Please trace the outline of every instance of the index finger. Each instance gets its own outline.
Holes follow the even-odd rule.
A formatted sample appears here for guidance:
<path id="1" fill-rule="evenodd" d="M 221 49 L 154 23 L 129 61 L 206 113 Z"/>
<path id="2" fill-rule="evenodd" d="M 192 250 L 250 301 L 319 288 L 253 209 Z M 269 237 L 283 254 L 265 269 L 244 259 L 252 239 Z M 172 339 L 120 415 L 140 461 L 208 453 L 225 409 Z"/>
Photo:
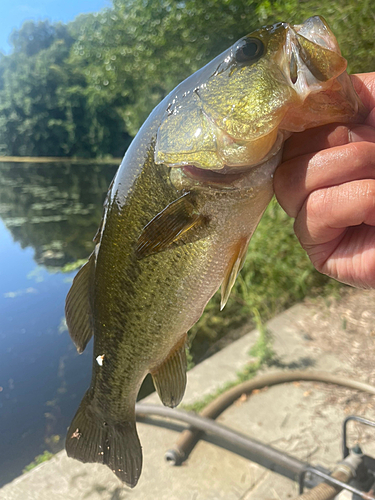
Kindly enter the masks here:
<path id="1" fill-rule="evenodd" d="M 283 162 L 305 155 L 314 153 L 334 147 L 341 146 L 354 142 L 375 142 L 375 128 L 366 125 L 350 124 L 347 125 L 334 123 L 307 130 L 303 132 L 293 134 L 285 143 L 283 153 Z"/>

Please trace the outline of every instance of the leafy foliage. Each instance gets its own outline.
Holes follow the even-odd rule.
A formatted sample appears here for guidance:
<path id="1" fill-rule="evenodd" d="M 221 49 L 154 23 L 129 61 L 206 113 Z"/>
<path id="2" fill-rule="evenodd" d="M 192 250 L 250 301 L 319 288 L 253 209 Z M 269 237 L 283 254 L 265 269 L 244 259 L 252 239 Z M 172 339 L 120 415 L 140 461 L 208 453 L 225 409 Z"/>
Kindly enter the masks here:
<path id="1" fill-rule="evenodd" d="M 79 62 L 75 65 L 68 63 L 74 38 L 70 34 L 70 27 L 59 24 L 51 27 L 47 21 L 36 24 L 32 22 L 25 23 L 19 32 L 13 34 L 11 39 L 14 44 L 13 54 L 0 58 L 0 153 L 12 156 L 79 156 L 83 157 L 104 156 L 108 154 L 122 155 L 129 142 L 129 137 L 122 125 L 122 120 L 113 110 L 110 103 L 101 101 L 92 96 L 90 101 L 86 91 L 86 82 Z M 26 43 L 30 38 L 31 46 Z"/>
<path id="2" fill-rule="evenodd" d="M 65 26 L 59 24 L 52 28 L 47 21 L 37 25 L 32 22 L 26 22 L 19 32 L 13 34 L 11 38 L 14 44 L 14 51 L 12 56 L 1 58 L 0 124 L 0 148 L 8 155 L 45 155 L 49 154 L 48 144 L 53 144 L 55 154 L 63 155 L 69 153 L 69 143 L 72 139 L 69 135 L 69 122 L 67 115 L 68 102 L 62 102 L 59 96 L 59 88 L 60 84 L 59 69 L 69 52 L 72 41 Z"/>
<path id="3" fill-rule="evenodd" d="M 13 51 L 9 56 L 0 55 L 0 154 L 40 156 L 71 156 L 94 157 L 110 155 L 122 156 L 131 139 L 155 105 L 177 84 L 226 48 L 240 37 L 262 25 L 282 20 L 297 23 L 318 13 L 326 18 L 336 35 L 351 71 L 367 71 L 372 69 L 375 44 L 375 16 L 371 1 L 337 0 L 324 4 L 315 0 L 208 0 L 204 2 L 192 0 L 112 0 L 113 6 L 94 14 L 82 15 L 68 25 L 29 21 L 11 35 Z"/>

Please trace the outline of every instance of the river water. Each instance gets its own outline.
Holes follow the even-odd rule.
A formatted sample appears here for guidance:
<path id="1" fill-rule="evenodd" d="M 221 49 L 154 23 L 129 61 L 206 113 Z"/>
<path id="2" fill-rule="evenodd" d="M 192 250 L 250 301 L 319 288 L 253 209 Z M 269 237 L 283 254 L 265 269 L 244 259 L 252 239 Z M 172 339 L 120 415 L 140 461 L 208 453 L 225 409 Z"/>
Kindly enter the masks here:
<path id="1" fill-rule="evenodd" d="M 67 331 L 64 316 L 64 300 L 78 267 L 93 249 L 92 240 L 102 216 L 102 206 L 108 186 L 117 167 L 109 165 L 0 163 L 0 451 L 0 486 L 21 474 L 24 467 L 45 451 L 57 452 L 63 447 L 66 430 L 90 381 L 92 342 L 82 355 L 78 355 Z"/>

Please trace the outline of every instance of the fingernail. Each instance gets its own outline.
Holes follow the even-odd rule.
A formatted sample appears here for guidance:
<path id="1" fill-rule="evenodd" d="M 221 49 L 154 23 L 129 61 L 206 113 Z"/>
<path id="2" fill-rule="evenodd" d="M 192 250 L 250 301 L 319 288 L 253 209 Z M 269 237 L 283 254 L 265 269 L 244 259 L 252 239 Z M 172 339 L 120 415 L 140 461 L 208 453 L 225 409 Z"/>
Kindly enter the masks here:
<path id="1" fill-rule="evenodd" d="M 362 141 L 371 142 L 375 142 L 375 129 L 369 126 L 362 125 L 360 126 L 356 126 L 349 129 L 348 134 L 349 138 L 349 142 L 364 142 Z"/>

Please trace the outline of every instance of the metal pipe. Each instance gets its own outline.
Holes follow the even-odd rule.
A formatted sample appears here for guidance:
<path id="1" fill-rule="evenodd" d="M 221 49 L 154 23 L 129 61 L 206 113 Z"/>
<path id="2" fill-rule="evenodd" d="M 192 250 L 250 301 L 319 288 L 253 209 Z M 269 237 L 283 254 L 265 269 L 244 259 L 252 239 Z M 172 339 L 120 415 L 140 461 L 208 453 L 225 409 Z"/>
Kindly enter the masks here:
<path id="1" fill-rule="evenodd" d="M 160 406 L 149 405 L 140 403 L 136 405 L 136 415 L 139 417 L 145 415 L 155 415 L 185 422 L 202 431 L 218 436 L 223 442 L 236 447 L 246 452 L 251 456 L 251 460 L 291 479 L 296 480 L 299 475 L 308 467 L 308 464 L 275 449 L 258 441 L 226 427 L 207 418 L 179 410 L 172 409 Z"/>
<path id="2" fill-rule="evenodd" d="M 348 468 L 340 467 L 333 472 L 330 477 L 324 474 L 318 474 L 327 480 L 330 480 L 330 483 L 324 482 L 321 483 L 314 488 L 310 490 L 310 491 L 299 496 L 294 500 L 330 500 L 334 499 L 339 492 L 346 486 L 353 477 L 353 472 Z"/>
<path id="3" fill-rule="evenodd" d="M 336 470 L 330 475 L 326 474 L 322 471 L 313 467 L 308 467 L 304 473 L 305 476 L 308 473 L 313 474 L 324 479 L 326 486 L 337 487 L 331 490 L 327 489 L 321 489 L 319 484 L 307 493 L 300 492 L 300 496 L 296 500 L 327 500 L 331 499 L 328 495 L 332 493 L 334 498 L 338 492 L 344 489 L 352 493 L 354 499 L 355 496 L 364 500 L 375 500 L 372 492 L 366 492 L 360 491 L 346 483 L 356 476 L 348 474 L 344 476 L 336 474 L 337 470 Z M 300 479 L 300 489 L 304 479 L 303 475 Z M 312 493 L 316 496 L 307 496 Z M 326 495 L 322 497 L 321 495 Z"/>
<path id="4" fill-rule="evenodd" d="M 311 371 L 303 371 L 281 372 L 264 375 L 243 383 L 227 391 L 210 404 L 202 411 L 200 416 L 179 410 L 174 410 L 160 406 L 141 404 L 136 404 L 136 413 L 138 417 L 145 415 L 155 415 L 185 422 L 193 427 L 183 431 L 176 447 L 166 453 L 166 458 L 173 463 L 181 463 L 187 456 L 188 448 L 192 448 L 195 444 L 201 431 L 216 435 L 227 445 L 236 447 L 251 455 L 249 458 L 253 461 L 287 477 L 294 480 L 298 477 L 303 477 L 306 471 L 310 471 L 323 478 L 323 473 L 307 464 L 258 441 L 242 434 L 227 428 L 213 421 L 220 413 L 242 395 L 264 387 L 299 380 L 320 382 L 334 384 L 370 393 L 375 395 L 375 387 L 328 373 Z M 337 486 L 343 487 L 345 482 L 351 478 L 342 476 L 342 467 L 333 473 L 331 477 L 326 476 L 327 483 L 300 497 L 299 500 L 332 498 L 332 494 L 338 491 Z M 360 492 L 361 498 L 374 500 L 371 494 Z M 354 491 L 358 494 L 358 489 L 347 488 Z M 340 477 L 335 478 L 337 472 Z M 344 425 L 346 428 L 347 420 Z"/>
<path id="5" fill-rule="evenodd" d="M 299 381 L 311 381 L 316 382 L 329 383 L 350 388 L 352 389 L 375 394 L 375 387 L 368 384 L 349 379 L 345 377 L 335 375 L 331 373 L 310 370 L 296 371 L 286 372 L 275 372 L 259 376 L 238 385 L 225 392 L 205 407 L 200 414 L 201 416 L 212 419 L 217 417 L 221 413 L 243 394 L 247 394 L 257 389 L 290 382 Z M 180 464 L 186 459 L 198 440 L 200 431 L 194 428 L 190 428 L 183 431 L 172 449 L 167 451 L 167 458 L 176 465 Z"/>
<path id="6" fill-rule="evenodd" d="M 342 446 L 343 458 L 346 458 L 349 454 L 349 448 L 347 445 L 347 426 L 350 421 L 354 421 L 373 427 L 375 427 L 375 422 L 360 416 L 351 415 L 351 416 L 346 417 L 343 423 L 343 429 L 342 436 L 343 434 Z"/>

